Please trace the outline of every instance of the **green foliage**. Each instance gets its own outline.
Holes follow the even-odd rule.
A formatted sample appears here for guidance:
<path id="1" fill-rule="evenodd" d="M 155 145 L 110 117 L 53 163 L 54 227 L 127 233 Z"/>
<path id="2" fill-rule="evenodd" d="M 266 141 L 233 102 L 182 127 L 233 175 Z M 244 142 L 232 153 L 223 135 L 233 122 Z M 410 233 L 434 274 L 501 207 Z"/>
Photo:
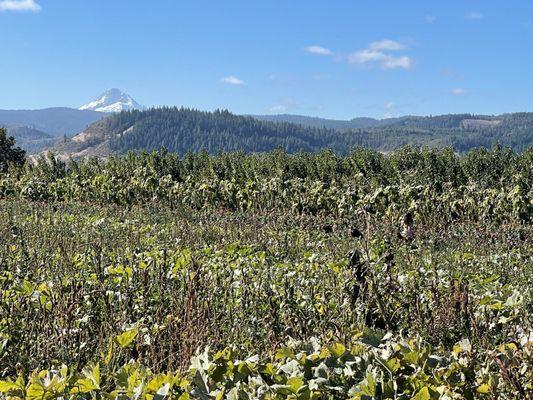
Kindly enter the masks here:
<path id="1" fill-rule="evenodd" d="M 166 152 L 137 154 L 66 164 L 51 157 L 0 177 L 0 391 L 8 398 L 141 398 L 404 399 L 525 399 L 532 391 L 532 304 L 532 150 L 519 154 L 497 147 L 458 157 L 454 152 L 409 148 L 387 155 L 361 149 L 342 157 L 331 152 L 288 154 L 280 150 L 263 155 L 191 153 L 182 158 Z M 414 240 L 406 241 L 399 234 L 399 220 L 408 211 L 414 215 Z"/>
<path id="2" fill-rule="evenodd" d="M 125 205 L 155 203 L 172 207 L 190 207 L 194 209 L 219 208 L 244 211 L 287 210 L 299 213 L 347 215 L 363 209 L 379 216 L 391 217 L 404 210 L 416 211 L 422 219 L 443 222 L 454 220 L 495 221 L 530 221 L 533 214 L 531 195 L 533 184 L 533 153 L 530 149 L 520 155 L 497 147 L 491 150 L 472 151 L 462 159 L 448 149 L 441 151 L 406 147 L 387 156 L 367 150 L 356 150 L 344 158 L 327 151 L 316 154 L 300 153 L 292 156 L 280 151 L 259 155 L 246 155 L 242 153 L 230 153 L 212 157 L 205 153 L 189 154 L 183 158 L 166 152 L 143 153 L 111 158 L 107 161 L 91 160 L 66 165 L 50 157 L 26 168 L 25 174 L 0 178 L 0 195 L 14 195 L 33 200 L 85 201 Z"/>
<path id="3" fill-rule="evenodd" d="M 15 146 L 15 141 L 13 137 L 7 137 L 7 132 L 5 128 L 0 127 L 0 173 L 5 173 L 10 165 L 16 166 L 20 166 L 24 164 L 25 160 L 25 151 Z"/>
<path id="4" fill-rule="evenodd" d="M 514 347 L 510 353 L 524 371 L 517 381 L 501 380 L 489 371 L 498 366 L 491 357 L 498 357 L 496 351 L 477 358 L 468 353 L 455 353 L 435 354 L 430 346 L 415 340 L 385 338 L 375 347 L 358 341 L 338 355 L 330 346 L 322 346 L 315 340 L 309 343 L 291 342 L 291 352 L 286 357 L 263 361 L 256 355 L 243 360 L 236 358 L 229 349 L 214 353 L 208 350 L 193 357 L 189 369 L 183 373 L 154 373 L 136 363 L 126 364 L 116 372 L 105 370 L 106 376 L 101 380 L 99 364 L 90 365 L 80 373 L 63 367 L 59 370 L 34 372 L 24 386 L 25 376 L 20 376 L 16 382 L 8 381 L 0 382 L 0 391 L 7 399 L 24 398 L 29 399 L 80 398 L 88 398 L 165 399 L 169 398 L 222 399 L 258 398 L 265 399 L 413 399 L 417 400 L 490 398 L 507 399 L 524 398 L 532 388 L 527 376 L 528 359 L 533 355 L 531 346 L 521 349 Z M 101 388 L 102 380 L 107 383 Z"/>

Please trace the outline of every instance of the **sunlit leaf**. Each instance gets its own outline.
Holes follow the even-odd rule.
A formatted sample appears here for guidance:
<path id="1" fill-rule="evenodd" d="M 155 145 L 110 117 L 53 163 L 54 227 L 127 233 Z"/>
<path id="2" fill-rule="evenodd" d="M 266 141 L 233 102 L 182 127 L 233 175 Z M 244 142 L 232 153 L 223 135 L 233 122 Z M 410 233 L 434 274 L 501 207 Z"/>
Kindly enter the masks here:
<path id="1" fill-rule="evenodd" d="M 133 341 L 137 336 L 139 332 L 139 328 L 135 326 L 135 328 L 130 329 L 115 337 L 115 342 L 121 346 L 123 348 L 125 348 L 133 342 Z"/>

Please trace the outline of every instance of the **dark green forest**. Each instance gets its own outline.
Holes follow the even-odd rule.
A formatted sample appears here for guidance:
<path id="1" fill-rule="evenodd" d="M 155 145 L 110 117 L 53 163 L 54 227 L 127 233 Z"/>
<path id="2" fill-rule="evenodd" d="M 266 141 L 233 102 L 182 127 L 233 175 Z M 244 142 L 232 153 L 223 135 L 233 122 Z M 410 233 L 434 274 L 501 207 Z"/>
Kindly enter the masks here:
<path id="1" fill-rule="evenodd" d="M 461 153 L 476 147 L 490 147 L 496 143 L 520 152 L 533 144 L 533 113 L 511 114 L 498 117 L 479 117 L 466 114 L 434 117 L 409 117 L 393 122 L 391 126 L 346 130 L 312 127 L 284 122 L 261 121 L 251 117 L 238 116 L 227 111 L 204 112 L 182 108 L 158 108 L 143 112 L 131 111 L 111 116 L 94 124 L 92 128 L 110 135 L 110 145 L 113 152 L 122 153 L 132 150 L 155 150 L 163 148 L 181 155 L 204 150 L 212 154 L 225 151 L 263 152 L 281 148 L 290 153 L 301 151 L 317 151 L 329 149 L 341 154 L 347 154 L 352 148 L 365 147 L 387 152 L 407 145 L 429 146 L 438 148 L 449 147 Z"/>

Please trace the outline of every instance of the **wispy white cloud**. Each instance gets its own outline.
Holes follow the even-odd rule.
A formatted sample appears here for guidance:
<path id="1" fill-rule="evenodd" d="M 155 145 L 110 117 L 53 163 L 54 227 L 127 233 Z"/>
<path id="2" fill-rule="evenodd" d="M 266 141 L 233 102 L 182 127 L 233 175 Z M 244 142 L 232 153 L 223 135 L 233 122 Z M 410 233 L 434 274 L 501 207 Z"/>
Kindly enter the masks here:
<path id="1" fill-rule="evenodd" d="M 232 85 L 235 85 L 240 86 L 245 85 L 245 82 L 242 80 L 234 76 L 227 76 L 229 77 L 225 77 L 221 78 L 221 82 Z"/>
<path id="2" fill-rule="evenodd" d="M 380 51 L 382 50 L 397 51 L 401 50 L 405 48 L 405 45 L 396 41 L 387 39 L 371 43 L 369 47 L 372 50 Z"/>
<path id="3" fill-rule="evenodd" d="M 41 11 L 42 7 L 34 0 L 2 0 L 0 3 L 0 11 L 17 11 L 22 12 L 24 11 L 37 12 Z"/>
<path id="4" fill-rule="evenodd" d="M 390 102 L 385 103 L 383 107 L 384 109 L 384 113 L 381 117 L 381 119 L 383 119 L 394 118 L 396 115 L 395 111 L 396 105 L 396 103 L 392 101 L 388 101 Z"/>
<path id="5" fill-rule="evenodd" d="M 482 13 L 476 12 L 470 12 L 465 15 L 465 19 L 470 20 L 480 20 L 484 19 L 484 15 Z"/>
<path id="6" fill-rule="evenodd" d="M 270 113 L 283 113 L 287 111 L 288 109 L 289 108 L 285 105 L 275 105 L 266 110 Z"/>
<path id="7" fill-rule="evenodd" d="M 386 39 L 381 41 L 371 43 L 368 48 L 356 52 L 348 56 L 348 63 L 356 65 L 367 65 L 372 66 L 377 65 L 383 69 L 396 69 L 400 68 L 405 69 L 410 69 L 414 61 L 406 55 L 398 56 L 393 55 L 388 52 L 402 50 L 406 48 L 404 44 L 391 40 Z"/>
<path id="8" fill-rule="evenodd" d="M 406 69 L 410 69 L 412 66 L 412 60 L 410 57 L 406 56 L 397 57 L 387 56 L 381 63 L 381 67 L 384 69 L 395 69 L 399 68 Z"/>
<path id="9" fill-rule="evenodd" d="M 426 15 L 424 18 L 427 23 L 430 24 L 434 24 L 436 22 L 437 18 L 436 16 L 432 15 Z"/>
<path id="10" fill-rule="evenodd" d="M 323 46 L 314 45 L 313 46 L 309 46 L 305 48 L 305 52 L 306 51 L 309 53 L 319 55 L 331 55 L 333 54 L 331 50 L 327 48 L 321 47 Z"/>
<path id="11" fill-rule="evenodd" d="M 452 90 L 452 94 L 455 96 L 464 96 L 468 94 L 467 90 L 466 90 L 462 88 L 455 88 Z"/>
<path id="12" fill-rule="evenodd" d="M 353 54 L 348 57 L 350 63 L 355 64 L 363 64 L 371 62 L 380 61 L 387 57 L 383 52 L 368 49 L 364 49 L 357 52 Z"/>
<path id="13" fill-rule="evenodd" d="M 292 112 L 297 109 L 301 108 L 303 104 L 291 97 L 287 97 L 278 100 L 276 104 L 266 109 L 267 113 L 283 114 L 282 113 Z"/>

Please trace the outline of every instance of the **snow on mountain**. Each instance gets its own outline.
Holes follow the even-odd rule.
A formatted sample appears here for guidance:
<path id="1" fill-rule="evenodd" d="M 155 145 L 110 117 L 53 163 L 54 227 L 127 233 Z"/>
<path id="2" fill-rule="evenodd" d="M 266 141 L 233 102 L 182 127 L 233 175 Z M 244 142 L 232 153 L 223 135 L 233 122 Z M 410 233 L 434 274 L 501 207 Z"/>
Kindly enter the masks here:
<path id="1" fill-rule="evenodd" d="M 89 110 L 110 113 L 133 110 L 144 110 L 145 107 L 136 102 L 131 96 L 118 89 L 110 89 L 93 101 L 80 107 L 79 110 Z"/>

